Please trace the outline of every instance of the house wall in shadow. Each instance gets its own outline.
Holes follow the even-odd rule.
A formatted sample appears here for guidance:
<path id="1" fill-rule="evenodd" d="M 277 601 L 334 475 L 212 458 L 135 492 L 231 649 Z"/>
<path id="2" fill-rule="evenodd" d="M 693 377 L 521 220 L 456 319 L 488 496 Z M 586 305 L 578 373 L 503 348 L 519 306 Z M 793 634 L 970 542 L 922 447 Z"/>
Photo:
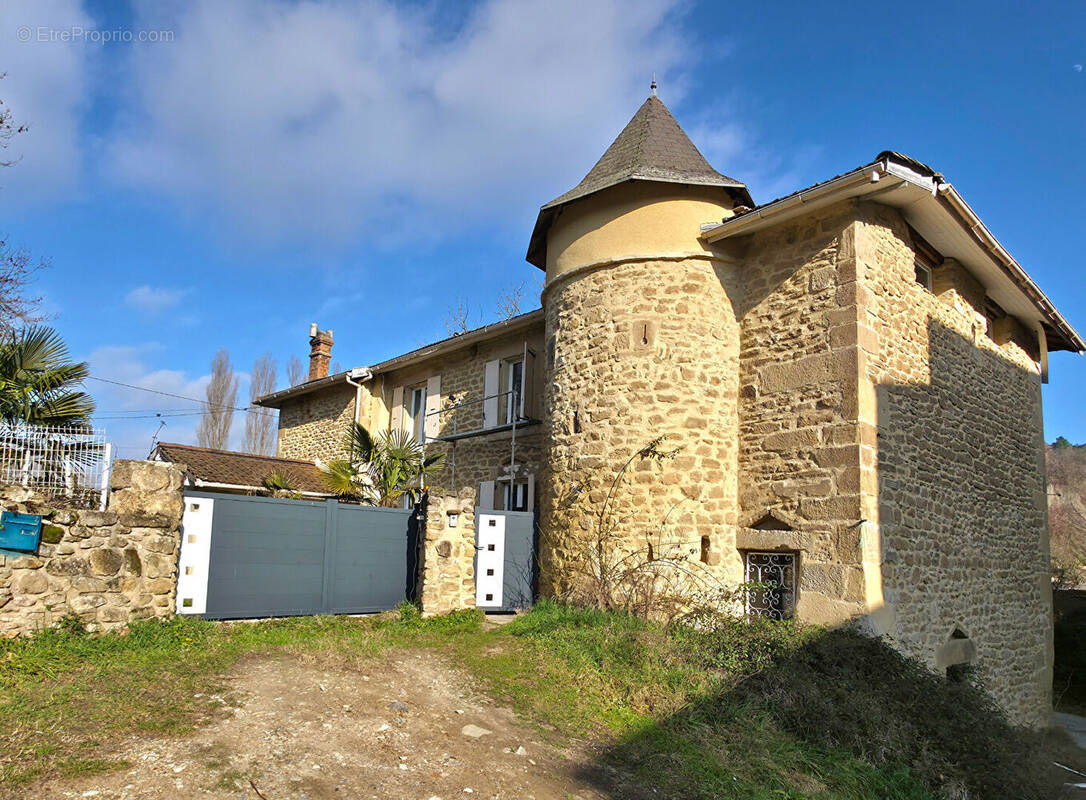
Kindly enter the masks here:
<path id="1" fill-rule="evenodd" d="M 904 651 L 953 678 L 967 664 L 1015 722 L 1044 725 L 1051 706 L 1051 599 L 1039 371 L 1027 337 L 1011 323 L 994 325 L 979 312 L 975 286 L 962 279 L 960 267 L 950 260 L 938 269 L 932 292 L 912 282 L 914 252 L 903 220 L 889 208 L 863 206 L 856 242 L 862 280 L 871 291 L 864 324 L 877 334 L 877 347 L 864 354 L 860 387 L 860 416 L 874 412 L 878 432 L 874 463 L 866 456 L 862 478 L 867 494 L 873 486 L 878 507 L 865 509 L 866 562 L 872 623 Z"/>

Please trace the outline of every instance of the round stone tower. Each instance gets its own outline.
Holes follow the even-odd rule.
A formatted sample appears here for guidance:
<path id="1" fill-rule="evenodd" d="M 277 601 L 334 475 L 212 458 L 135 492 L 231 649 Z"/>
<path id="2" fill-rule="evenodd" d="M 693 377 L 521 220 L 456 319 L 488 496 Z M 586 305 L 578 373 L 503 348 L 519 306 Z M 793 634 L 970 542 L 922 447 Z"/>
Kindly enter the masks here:
<path id="1" fill-rule="evenodd" d="M 603 567 L 617 574 L 639 563 L 680 558 L 690 566 L 700 562 L 716 575 L 736 577 L 740 566 L 733 539 L 738 513 L 737 487 L 739 331 L 733 307 L 735 268 L 700 240 L 701 226 L 731 215 L 736 204 L 754 205 L 744 184 L 717 173 L 696 149 L 654 92 L 579 186 L 542 207 L 527 258 L 547 273 L 542 298 L 546 321 L 543 472 L 540 489 L 542 591 L 560 593 L 592 586 L 591 574 Z M 659 440 L 655 455 L 637 455 Z"/>

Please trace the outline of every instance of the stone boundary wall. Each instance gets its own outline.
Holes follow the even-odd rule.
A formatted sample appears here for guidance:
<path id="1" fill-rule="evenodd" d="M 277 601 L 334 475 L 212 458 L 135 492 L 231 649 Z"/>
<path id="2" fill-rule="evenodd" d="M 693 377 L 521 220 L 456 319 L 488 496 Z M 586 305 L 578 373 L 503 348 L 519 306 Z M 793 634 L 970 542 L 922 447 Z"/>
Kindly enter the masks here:
<path id="1" fill-rule="evenodd" d="M 148 461 L 116 461 L 113 468 L 110 500 L 106 511 L 79 510 L 53 507 L 29 490 L 18 486 L 0 489 L 0 505 L 4 510 L 43 515 L 42 541 L 37 555 L 0 554 L 0 636 L 9 637 L 29 634 L 57 623 L 69 613 L 78 616 L 89 630 L 103 630 L 123 626 L 131 621 L 153 617 L 168 618 L 174 614 L 180 525 L 183 508 L 181 470 L 174 464 Z"/>

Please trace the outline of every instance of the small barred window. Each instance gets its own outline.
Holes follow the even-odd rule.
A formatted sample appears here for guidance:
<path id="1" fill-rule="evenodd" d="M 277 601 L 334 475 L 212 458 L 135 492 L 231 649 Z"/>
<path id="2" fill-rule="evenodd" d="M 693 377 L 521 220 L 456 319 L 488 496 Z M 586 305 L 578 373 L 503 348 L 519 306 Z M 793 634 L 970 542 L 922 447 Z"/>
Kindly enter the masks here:
<path id="1" fill-rule="evenodd" d="M 748 616 L 761 616 L 779 620 L 792 618 L 795 612 L 796 592 L 796 552 L 746 552 L 745 556 L 746 608 Z"/>

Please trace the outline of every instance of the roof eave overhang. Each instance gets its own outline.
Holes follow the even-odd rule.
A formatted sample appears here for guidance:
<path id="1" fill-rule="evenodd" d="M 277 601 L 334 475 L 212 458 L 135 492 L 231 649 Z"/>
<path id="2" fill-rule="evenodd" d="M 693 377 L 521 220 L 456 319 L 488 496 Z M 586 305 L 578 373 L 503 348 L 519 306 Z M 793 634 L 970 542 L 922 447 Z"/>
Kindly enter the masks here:
<path id="1" fill-rule="evenodd" d="M 1086 343 L 1025 271 L 1010 255 L 950 184 L 890 159 L 883 159 L 727 220 L 702 232 L 702 240 L 710 244 L 751 234 L 846 199 L 865 199 L 897 208 L 912 226 L 945 256 L 955 258 L 980 279 L 998 303 L 1015 316 L 1045 325 L 1048 330 L 1048 348 L 1086 352 Z"/>
<path id="2" fill-rule="evenodd" d="M 385 373 L 424 361 L 500 335 L 504 335 L 531 327 L 543 320 L 543 310 L 540 308 L 509 319 L 490 324 L 455 336 L 377 364 L 369 368 L 373 375 Z"/>
<path id="3" fill-rule="evenodd" d="M 348 385 L 351 374 L 356 370 L 351 370 L 304 383 L 258 398 L 252 402 L 255 405 L 270 408 L 280 408 L 283 402 L 307 394 L 324 389 L 337 384 Z"/>
<path id="4" fill-rule="evenodd" d="M 196 478 L 192 476 L 187 476 L 191 486 L 201 489 L 228 489 L 248 492 L 256 494 L 263 494 L 268 492 L 267 487 L 211 481 Z M 300 490 L 295 493 L 303 497 L 320 498 L 326 498 L 334 496 L 331 492 L 326 493 L 304 490 Z"/>
<path id="5" fill-rule="evenodd" d="M 273 408 L 281 408 L 283 403 L 301 396 L 339 384 L 357 386 L 350 379 L 369 381 L 376 375 L 415 364 L 497 336 L 512 333 L 530 327 L 543 320 L 543 309 L 536 309 L 513 318 L 490 324 L 455 336 L 379 363 L 370 367 L 358 368 L 299 385 L 256 399 L 253 404 Z"/>
<path id="6" fill-rule="evenodd" d="M 648 182 L 716 188 L 724 189 L 741 204 L 753 206 L 753 201 L 746 186 L 740 182 L 729 181 L 689 179 L 634 174 L 619 180 L 599 187 L 585 193 L 568 197 L 564 195 L 549 202 L 541 207 L 531 236 L 526 258 L 529 263 L 541 269 L 546 270 L 546 239 L 551 225 L 559 210 L 567 205 L 596 195 L 604 191 L 632 182 Z"/>

